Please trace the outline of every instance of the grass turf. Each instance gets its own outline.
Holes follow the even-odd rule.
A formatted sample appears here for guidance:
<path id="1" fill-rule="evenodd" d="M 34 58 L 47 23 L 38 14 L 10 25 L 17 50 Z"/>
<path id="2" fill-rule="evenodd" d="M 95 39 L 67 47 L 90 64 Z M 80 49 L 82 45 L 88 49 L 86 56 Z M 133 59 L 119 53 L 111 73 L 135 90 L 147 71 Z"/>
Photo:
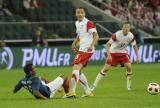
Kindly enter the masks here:
<path id="1" fill-rule="evenodd" d="M 133 68 L 133 80 L 132 78 L 133 86 L 133 90 L 131 91 L 127 91 L 126 87 L 126 83 L 124 75 L 125 73 L 125 69 L 123 68 L 112 68 L 106 76 L 104 80 L 102 80 L 94 92 L 95 97 L 83 98 L 80 97 L 83 93 L 84 92 L 79 83 L 77 90 L 77 94 L 78 98 L 74 99 L 60 99 L 63 95 L 63 93 L 56 93 L 54 99 L 48 100 L 37 100 L 24 89 L 21 89 L 18 93 L 14 94 L 13 95 L 12 90 L 15 84 L 22 78 L 24 74 L 22 69 L 14 69 L 10 71 L 2 70 L 0 70 L 0 108 L 159 108 L 160 106 L 160 95 L 150 95 L 146 90 L 147 87 L 150 82 L 155 82 L 160 83 L 160 64 L 140 64 L 136 65 L 136 64 L 132 66 Z M 37 68 L 37 75 L 39 76 L 43 76 L 48 79 L 51 80 L 55 78 L 61 73 L 65 74 L 65 75 L 70 77 L 71 72 L 72 68 L 70 67 L 55 67 L 53 68 Z M 97 74 L 103 66 L 91 66 L 89 65 L 84 71 L 88 79 L 90 86 L 93 82 Z"/>

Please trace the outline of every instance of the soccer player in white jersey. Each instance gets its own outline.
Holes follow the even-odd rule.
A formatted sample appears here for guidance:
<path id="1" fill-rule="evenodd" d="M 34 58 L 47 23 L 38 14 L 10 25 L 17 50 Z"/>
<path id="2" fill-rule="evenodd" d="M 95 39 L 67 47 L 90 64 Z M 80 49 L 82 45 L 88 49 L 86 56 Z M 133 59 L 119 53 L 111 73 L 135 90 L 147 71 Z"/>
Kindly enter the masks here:
<path id="1" fill-rule="evenodd" d="M 73 42 L 72 45 L 72 49 L 76 54 L 75 58 L 72 64 L 73 64 L 73 68 L 71 82 L 71 86 L 70 93 L 63 97 L 66 98 L 71 97 L 75 97 L 76 95 L 76 88 L 78 81 L 79 81 L 86 93 L 81 96 L 84 97 L 93 96 L 93 95 L 88 85 L 87 79 L 83 72 L 82 74 L 82 69 L 85 68 L 88 62 L 94 51 L 94 46 L 97 42 L 99 37 L 96 29 L 92 21 L 88 20 L 85 16 L 85 9 L 83 7 L 79 7 L 77 8 L 76 9 L 76 13 L 77 21 L 75 22 L 76 28 L 77 37 L 76 38 Z M 79 50 L 78 50 L 76 46 L 78 42 L 80 45 Z"/>
<path id="2" fill-rule="evenodd" d="M 106 47 L 107 54 L 108 56 L 106 60 L 105 64 L 100 73 L 99 72 L 93 85 L 91 88 L 92 92 L 93 91 L 99 82 L 101 80 L 102 80 L 110 68 L 112 66 L 116 66 L 120 65 L 125 67 L 126 69 L 126 73 L 127 89 L 130 90 L 131 90 L 131 79 L 132 71 L 131 64 L 127 51 L 127 47 L 131 42 L 131 44 L 133 47 L 137 58 L 136 59 L 137 64 L 139 61 L 138 54 L 138 50 L 135 39 L 134 40 L 134 36 L 130 31 L 130 24 L 127 22 L 126 21 L 123 25 L 122 30 L 117 31 L 115 34 L 113 34 L 111 39 L 107 42 Z"/>

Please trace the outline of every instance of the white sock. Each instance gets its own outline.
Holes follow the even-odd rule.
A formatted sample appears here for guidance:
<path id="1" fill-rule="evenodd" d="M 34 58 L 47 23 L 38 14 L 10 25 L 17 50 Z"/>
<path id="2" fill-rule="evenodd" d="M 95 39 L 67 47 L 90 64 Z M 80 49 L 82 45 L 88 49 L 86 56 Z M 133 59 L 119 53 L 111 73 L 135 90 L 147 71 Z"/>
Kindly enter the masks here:
<path id="1" fill-rule="evenodd" d="M 85 93 L 91 93 L 91 91 L 88 85 L 88 82 L 86 76 L 82 73 L 81 73 L 79 78 L 80 82 L 80 83 L 85 91 Z"/>
<path id="2" fill-rule="evenodd" d="M 56 78 L 56 79 L 47 84 L 44 84 L 49 87 L 51 92 L 50 97 L 51 98 L 52 98 L 59 88 L 60 89 L 62 87 L 64 80 L 63 78 L 59 77 Z"/>
<path id="3" fill-rule="evenodd" d="M 131 90 L 131 78 L 132 72 L 126 72 L 126 75 L 127 87 L 128 90 Z"/>
<path id="4" fill-rule="evenodd" d="M 100 80 L 101 81 L 103 79 L 106 73 L 105 73 L 102 71 L 99 73 L 98 74 L 95 81 L 94 82 L 93 87 L 91 88 L 92 92 L 98 84 Z"/>
<path id="5" fill-rule="evenodd" d="M 73 70 L 72 74 L 71 83 L 71 91 L 69 91 L 75 93 L 76 87 L 79 80 L 79 73 L 80 75 L 79 70 Z"/>
<path id="6" fill-rule="evenodd" d="M 131 89 L 131 79 L 128 79 L 127 77 L 127 86 L 128 90 Z"/>

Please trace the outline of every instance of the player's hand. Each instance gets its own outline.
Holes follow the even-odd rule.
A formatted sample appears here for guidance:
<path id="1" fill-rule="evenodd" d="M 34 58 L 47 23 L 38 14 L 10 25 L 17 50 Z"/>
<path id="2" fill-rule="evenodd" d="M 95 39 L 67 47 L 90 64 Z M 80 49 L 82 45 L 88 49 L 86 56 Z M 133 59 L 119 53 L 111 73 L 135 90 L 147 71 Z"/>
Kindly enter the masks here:
<path id="1" fill-rule="evenodd" d="M 72 49 L 76 54 L 78 51 L 78 50 L 76 46 L 74 45 L 72 45 Z"/>
<path id="2" fill-rule="evenodd" d="M 136 62 L 138 64 L 140 62 L 138 58 L 137 57 Z"/>
<path id="3" fill-rule="evenodd" d="M 91 45 L 90 48 L 89 46 L 87 51 L 90 52 L 91 52 L 93 47 Z"/>
<path id="4" fill-rule="evenodd" d="M 111 62 L 112 60 L 112 59 L 111 55 L 109 55 L 108 54 L 107 61 Z"/>

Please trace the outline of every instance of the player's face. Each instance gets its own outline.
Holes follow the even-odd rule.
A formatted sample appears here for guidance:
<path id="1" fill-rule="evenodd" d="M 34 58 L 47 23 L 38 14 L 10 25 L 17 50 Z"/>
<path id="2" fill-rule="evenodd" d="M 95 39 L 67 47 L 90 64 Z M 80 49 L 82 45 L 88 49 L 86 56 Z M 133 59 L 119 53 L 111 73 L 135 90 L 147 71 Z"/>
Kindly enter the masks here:
<path id="1" fill-rule="evenodd" d="M 130 30 L 130 24 L 124 24 L 122 28 L 124 35 L 127 35 Z"/>
<path id="2" fill-rule="evenodd" d="M 76 14 L 77 20 L 81 21 L 81 19 L 82 21 L 85 16 L 85 13 L 84 9 L 76 9 Z"/>
<path id="3" fill-rule="evenodd" d="M 36 31 L 36 36 L 40 36 L 41 32 L 40 31 Z"/>
<path id="4" fill-rule="evenodd" d="M 32 70 L 30 74 L 33 75 L 37 74 L 36 73 L 35 68 L 36 67 L 32 66 Z"/>

